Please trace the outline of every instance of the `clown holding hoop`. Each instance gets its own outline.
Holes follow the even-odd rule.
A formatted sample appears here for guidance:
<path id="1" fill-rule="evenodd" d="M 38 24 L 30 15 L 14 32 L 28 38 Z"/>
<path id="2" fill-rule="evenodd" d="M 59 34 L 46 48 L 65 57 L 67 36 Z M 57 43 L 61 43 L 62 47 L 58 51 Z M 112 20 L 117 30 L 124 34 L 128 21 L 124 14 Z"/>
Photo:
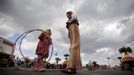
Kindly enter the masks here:
<path id="1" fill-rule="evenodd" d="M 49 54 L 49 48 L 52 43 L 51 34 L 52 36 L 51 30 L 50 29 L 46 29 L 45 31 L 41 33 L 39 37 L 39 41 L 37 47 L 36 52 L 35 52 L 37 56 L 37 58 L 33 67 L 33 71 L 45 71 L 44 64 L 43 63 L 43 59 L 44 59 L 48 58 Z"/>

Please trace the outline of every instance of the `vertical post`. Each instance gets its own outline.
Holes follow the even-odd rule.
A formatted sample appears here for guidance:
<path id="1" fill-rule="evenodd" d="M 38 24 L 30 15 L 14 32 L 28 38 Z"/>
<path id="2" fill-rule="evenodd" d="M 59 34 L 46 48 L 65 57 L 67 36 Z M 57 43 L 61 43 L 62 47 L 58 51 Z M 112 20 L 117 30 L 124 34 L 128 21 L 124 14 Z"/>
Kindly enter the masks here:
<path id="1" fill-rule="evenodd" d="M 108 56 L 107 60 L 108 58 L 108 69 L 110 69 L 110 58 Z"/>

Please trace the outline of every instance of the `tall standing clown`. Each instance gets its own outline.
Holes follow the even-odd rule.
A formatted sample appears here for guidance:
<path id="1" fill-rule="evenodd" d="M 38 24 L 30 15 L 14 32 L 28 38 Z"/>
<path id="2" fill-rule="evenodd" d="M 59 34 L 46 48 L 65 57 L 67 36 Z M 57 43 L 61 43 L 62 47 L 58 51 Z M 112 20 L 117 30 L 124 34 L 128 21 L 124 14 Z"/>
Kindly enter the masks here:
<path id="1" fill-rule="evenodd" d="M 44 59 L 48 58 L 49 54 L 49 48 L 52 43 L 51 34 L 52 34 L 50 29 L 46 29 L 45 31 L 40 34 L 39 39 L 39 40 L 36 51 L 37 58 L 33 67 L 33 70 L 36 71 L 44 71 L 45 70 L 43 62 L 43 58 Z"/>
<path id="2" fill-rule="evenodd" d="M 67 23 L 66 21 L 66 26 L 68 30 L 68 36 L 70 40 L 70 46 L 69 50 L 70 54 L 69 59 L 67 65 L 67 69 L 66 69 L 62 72 L 71 73 L 76 73 L 77 68 L 78 69 L 81 69 L 82 65 L 80 55 L 80 40 L 79 27 L 79 23 L 77 17 L 75 16 L 74 15 L 72 11 L 68 11 L 66 14 L 66 15 L 68 19 Z"/>

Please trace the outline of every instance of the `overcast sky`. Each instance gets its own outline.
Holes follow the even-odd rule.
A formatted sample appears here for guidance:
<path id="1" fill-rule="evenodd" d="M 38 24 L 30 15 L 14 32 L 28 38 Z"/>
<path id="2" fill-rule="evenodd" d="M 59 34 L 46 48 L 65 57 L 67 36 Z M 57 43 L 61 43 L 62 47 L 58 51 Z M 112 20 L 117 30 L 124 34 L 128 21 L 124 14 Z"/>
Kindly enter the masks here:
<path id="1" fill-rule="evenodd" d="M 26 31 L 33 29 L 41 29 L 45 30 L 46 28 L 50 28 L 52 31 L 52 36 L 54 47 L 54 53 L 58 53 L 58 55 L 62 60 L 60 63 L 64 60 L 63 54 L 68 53 L 69 45 L 69 43 L 68 32 L 66 28 L 66 24 L 65 24 L 67 20 L 66 15 L 67 10 L 72 10 L 77 16 L 79 20 L 80 24 L 79 29 L 80 27 L 81 47 L 81 56 L 83 64 L 87 64 L 89 60 L 93 61 L 97 61 L 97 63 L 102 64 L 107 64 L 107 57 L 111 57 L 110 63 L 113 65 L 117 65 L 120 63 L 117 59 L 118 56 L 122 56 L 118 51 L 119 48 L 125 46 L 130 46 L 134 52 L 134 1 L 134 0 L 0 0 L 0 36 L 5 38 L 13 42 L 15 41 L 17 37 Z M 34 58 L 35 56 L 35 51 L 38 40 L 38 36 L 40 32 L 32 32 L 31 34 L 26 37 L 23 41 L 22 46 L 22 51 L 25 56 L 29 56 L 30 58 Z M 15 53 L 16 55 L 21 56 L 18 50 L 16 48 Z M 54 62 L 54 59 L 55 55 L 54 55 L 50 62 Z M 130 55 L 134 55 L 134 53 L 133 54 Z"/>

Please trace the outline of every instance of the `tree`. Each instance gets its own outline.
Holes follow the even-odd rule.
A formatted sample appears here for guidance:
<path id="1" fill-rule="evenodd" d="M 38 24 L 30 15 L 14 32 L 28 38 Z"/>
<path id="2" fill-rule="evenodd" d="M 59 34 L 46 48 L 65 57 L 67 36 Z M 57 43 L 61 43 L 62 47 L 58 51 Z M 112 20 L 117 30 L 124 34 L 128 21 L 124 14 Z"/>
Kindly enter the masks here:
<path id="1" fill-rule="evenodd" d="M 129 47 L 121 47 L 119 50 L 120 53 L 125 53 L 123 54 L 128 55 L 128 53 L 132 53 L 132 49 Z"/>
<path id="2" fill-rule="evenodd" d="M 56 57 L 55 60 L 56 60 L 56 64 L 60 63 L 58 62 L 62 60 L 58 57 Z"/>

